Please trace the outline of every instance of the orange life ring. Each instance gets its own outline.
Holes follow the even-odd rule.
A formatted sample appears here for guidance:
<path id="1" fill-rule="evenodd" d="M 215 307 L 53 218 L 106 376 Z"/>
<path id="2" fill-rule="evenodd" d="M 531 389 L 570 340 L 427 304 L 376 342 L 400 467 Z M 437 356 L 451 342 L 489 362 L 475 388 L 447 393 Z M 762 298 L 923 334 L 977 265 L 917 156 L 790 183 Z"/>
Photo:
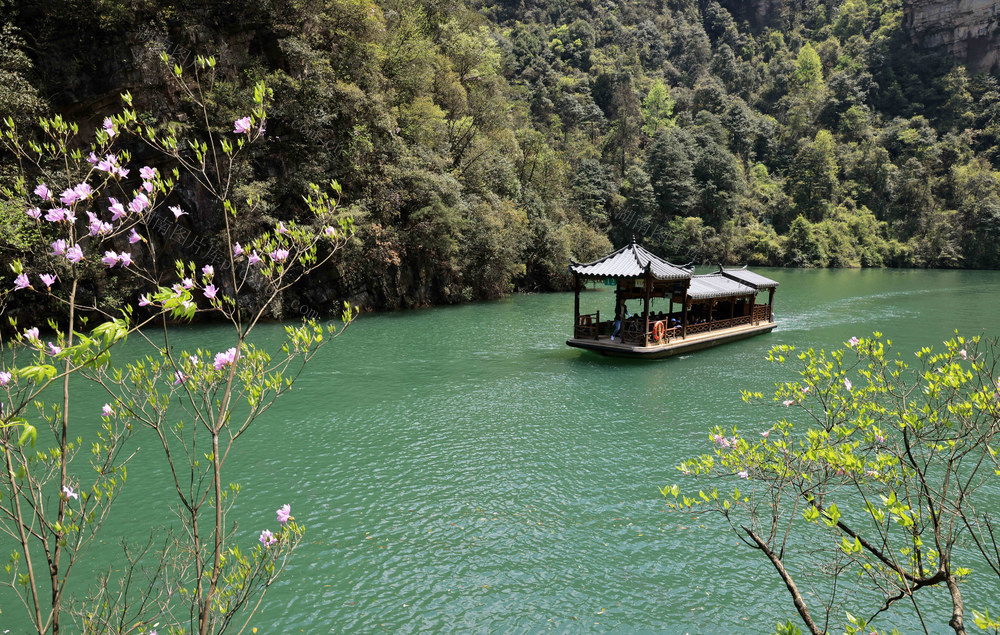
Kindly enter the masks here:
<path id="1" fill-rule="evenodd" d="M 662 340 L 665 334 L 665 325 L 663 321 L 657 321 L 654 325 L 653 333 L 655 338 L 658 342 Z"/>

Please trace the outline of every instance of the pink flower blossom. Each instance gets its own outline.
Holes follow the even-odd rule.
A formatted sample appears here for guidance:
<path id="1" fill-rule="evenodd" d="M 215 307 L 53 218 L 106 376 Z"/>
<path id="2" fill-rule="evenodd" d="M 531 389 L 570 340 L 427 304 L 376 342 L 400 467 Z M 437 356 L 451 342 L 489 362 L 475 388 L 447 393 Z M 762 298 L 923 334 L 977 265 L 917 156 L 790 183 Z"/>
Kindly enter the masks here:
<path id="1" fill-rule="evenodd" d="M 39 277 L 45 285 L 49 290 L 56 280 L 57 276 L 53 274 L 40 274 Z"/>
<path id="2" fill-rule="evenodd" d="M 788 407 L 794 404 L 795 403 L 794 400 L 788 399 L 790 400 L 785 400 L 781 403 L 786 407 Z"/>
<path id="3" fill-rule="evenodd" d="M 184 382 L 187 378 L 185 374 L 179 370 L 175 372 L 175 378 L 174 385 L 178 385 Z"/>
<path id="4" fill-rule="evenodd" d="M 69 486 L 62 486 L 62 493 L 65 499 L 79 499 L 79 495 Z"/>
<path id="5" fill-rule="evenodd" d="M 14 290 L 22 290 L 28 288 L 32 288 L 29 279 L 27 275 L 23 273 L 15 277 L 14 286 Z"/>
<path id="6" fill-rule="evenodd" d="M 204 294 L 206 298 L 212 299 L 216 298 L 217 290 L 214 284 L 208 284 L 204 289 Z"/>
<path id="7" fill-rule="evenodd" d="M 66 205 L 70 205 L 74 203 L 79 200 L 79 196 L 76 191 L 72 188 L 68 188 L 63 191 L 60 197 L 61 202 Z"/>
<path id="8" fill-rule="evenodd" d="M 193 288 L 195 285 L 193 279 L 189 278 L 184 278 L 181 283 L 183 287 L 184 288 L 189 290 Z"/>
<path id="9" fill-rule="evenodd" d="M 214 275 L 214 267 L 211 265 L 205 265 L 202 269 L 203 276 L 210 278 Z"/>
<path id="10" fill-rule="evenodd" d="M 147 306 L 151 304 L 151 302 L 148 294 L 146 294 L 142 296 L 141 295 L 138 305 L 141 306 Z"/>
<path id="11" fill-rule="evenodd" d="M 98 163 L 99 159 L 96 154 L 92 151 L 91 151 L 87 157 L 86 159 L 89 163 L 94 164 Z"/>
<path id="12" fill-rule="evenodd" d="M 286 234 L 289 230 L 284 226 L 283 222 L 279 222 L 279 224 L 277 230 L 279 234 Z"/>
<path id="13" fill-rule="evenodd" d="M 244 253 L 243 247 L 241 246 L 239 242 L 236 242 L 233 248 L 233 253 L 234 257 L 238 257 Z"/>
<path id="14" fill-rule="evenodd" d="M 106 251 L 104 256 L 100 261 L 110 268 L 114 267 L 119 261 L 119 257 L 117 253 L 110 250 Z"/>
<path id="15" fill-rule="evenodd" d="M 768 438 L 771 431 L 772 430 L 767 430 L 761 433 L 761 437 Z"/>
<path id="16" fill-rule="evenodd" d="M 224 352 L 216 353 L 214 360 L 214 367 L 216 370 L 220 370 L 224 367 L 233 364 L 238 357 L 237 348 L 233 347 Z"/>
<path id="17" fill-rule="evenodd" d="M 74 188 L 74 192 L 76 193 L 78 200 L 84 200 L 89 199 L 93 191 L 90 185 L 86 183 L 80 183 Z"/>
<path id="18" fill-rule="evenodd" d="M 285 260 L 289 256 L 289 251 L 285 249 L 278 249 L 273 251 L 269 254 L 273 260 L 280 262 Z"/>
<path id="19" fill-rule="evenodd" d="M 808 387 L 803 388 L 802 391 L 803 394 L 806 394 L 810 392 L 811 388 L 807 386 Z"/>
<path id="20" fill-rule="evenodd" d="M 968 354 L 966 350 L 967 349 L 960 349 L 959 354 L 963 360 L 967 360 L 968 358 Z"/>
<path id="21" fill-rule="evenodd" d="M 251 266 L 261 262 L 261 258 L 260 258 L 257 253 L 255 249 L 248 258 L 248 262 Z"/>
<path id="22" fill-rule="evenodd" d="M 234 128 L 233 132 L 238 134 L 242 134 L 249 133 L 251 128 L 251 118 L 248 116 L 237 120 L 234 123 Z"/>
<path id="23" fill-rule="evenodd" d="M 113 119 L 110 117 L 106 117 L 103 122 L 103 128 L 109 137 L 113 137 L 116 135 L 116 131 Z"/>
<path id="24" fill-rule="evenodd" d="M 46 345 L 50 348 L 50 355 L 55 356 L 59 355 L 62 351 L 61 347 L 60 347 L 50 342 Z"/>
<path id="25" fill-rule="evenodd" d="M 127 212 L 124 206 L 114 198 L 108 198 L 111 205 L 108 209 L 108 211 L 112 212 L 112 221 L 116 221 L 126 216 Z"/>
<path id="26" fill-rule="evenodd" d="M 271 531 L 267 530 L 263 530 L 260 535 L 259 540 L 265 547 L 269 547 L 274 544 L 276 544 L 277 540 L 274 536 Z"/>
<path id="27" fill-rule="evenodd" d="M 853 385 L 851 381 L 850 380 L 845 378 L 844 381 L 844 385 L 848 390 L 852 390 L 853 389 Z"/>
<path id="28" fill-rule="evenodd" d="M 77 263 L 83 260 L 84 256 L 82 250 L 79 245 L 75 244 L 66 250 L 66 257 L 69 261 L 73 263 Z"/>
<path id="29" fill-rule="evenodd" d="M 109 403 L 105 403 L 102 408 L 102 416 L 106 417 L 110 417 L 114 414 L 114 410 Z"/>
<path id="30" fill-rule="evenodd" d="M 286 504 L 277 510 L 276 509 L 277 519 L 279 523 L 284 524 L 291 518 L 290 513 L 290 504 Z"/>
<path id="31" fill-rule="evenodd" d="M 848 344 L 851 348 L 852 347 L 856 346 L 859 342 L 859 338 L 853 336 L 848 340 Z"/>
<path id="32" fill-rule="evenodd" d="M 140 192 L 135 197 L 128 205 L 129 210 L 135 213 L 139 214 L 149 206 L 149 200 L 146 195 Z"/>
<path id="33" fill-rule="evenodd" d="M 114 154 L 107 154 L 104 159 L 98 162 L 95 169 L 111 174 L 116 174 L 119 168 L 118 159 Z"/>
<path id="34" fill-rule="evenodd" d="M 12 377 L 12 373 L 7 371 L 0 371 L 0 386 L 4 386 L 8 384 Z"/>
<path id="35" fill-rule="evenodd" d="M 746 471 L 745 469 L 738 472 L 737 475 L 741 478 L 745 479 L 749 479 L 749 475 L 747 469 Z"/>
<path id="36" fill-rule="evenodd" d="M 141 188 L 147 193 L 152 193 L 154 189 L 153 183 L 150 181 L 146 181 L 142 183 Z"/>
<path id="37" fill-rule="evenodd" d="M 328 227 L 324 228 L 324 233 L 326 236 L 331 238 L 336 236 L 336 229 L 331 226 L 326 226 Z"/>
<path id="38" fill-rule="evenodd" d="M 42 215 L 41 211 L 38 207 L 34 207 L 27 210 L 26 213 L 27 215 L 35 220 L 40 220 Z"/>
<path id="39" fill-rule="evenodd" d="M 50 222 L 59 222 L 65 220 L 67 211 L 63 208 L 54 208 L 45 213 L 45 219 Z"/>
<path id="40" fill-rule="evenodd" d="M 34 189 L 34 193 L 41 198 L 45 200 L 52 200 L 53 194 L 46 185 L 45 183 L 41 183 Z"/>
<path id="41" fill-rule="evenodd" d="M 38 344 L 39 342 L 39 329 L 36 327 L 32 327 L 25 330 L 24 333 L 24 338 L 33 343 Z"/>
<path id="42" fill-rule="evenodd" d="M 197 356 L 192 354 L 188 357 L 189 361 L 192 365 L 196 366 L 200 364 L 200 360 Z"/>
<path id="43" fill-rule="evenodd" d="M 142 179 L 147 181 L 155 178 L 157 173 L 157 169 L 147 166 L 143 166 L 145 167 L 140 168 L 140 176 Z"/>
<path id="44" fill-rule="evenodd" d="M 122 251 L 118 256 L 120 267 L 130 267 L 133 263 L 131 253 Z"/>
<path id="45" fill-rule="evenodd" d="M 134 244 L 141 241 L 142 237 L 138 234 L 133 227 L 127 241 L 131 244 Z"/>
<path id="46" fill-rule="evenodd" d="M 168 209 L 175 215 L 175 219 L 179 219 L 181 215 L 185 215 L 188 213 L 184 211 L 178 206 L 170 206 Z"/>

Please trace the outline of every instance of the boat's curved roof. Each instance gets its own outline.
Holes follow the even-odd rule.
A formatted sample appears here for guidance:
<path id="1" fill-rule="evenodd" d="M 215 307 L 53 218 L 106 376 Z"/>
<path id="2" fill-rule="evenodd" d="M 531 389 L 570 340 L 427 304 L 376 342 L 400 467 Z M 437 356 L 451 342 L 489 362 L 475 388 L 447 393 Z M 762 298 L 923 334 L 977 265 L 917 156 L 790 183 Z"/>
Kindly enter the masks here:
<path id="1" fill-rule="evenodd" d="M 569 267 L 570 271 L 582 277 L 599 278 L 643 278 L 648 271 L 656 278 L 662 280 L 686 280 L 691 278 L 692 274 L 691 270 L 671 263 L 659 257 L 637 244 L 634 238 L 630 244 L 598 260 L 588 263 L 572 263 Z"/>
<path id="2" fill-rule="evenodd" d="M 716 298 L 747 296 L 754 296 L 758 290 L 751 286 L 726 276 L 721 272 L 692 276 L 690 285 L 687 292 L 688 298 L 696 300 Z"/>
<path id="3" fill-rule="evenodd" d="M 779 284 L 778 282 L 765 277 L 752 271 L 748 270 L 746 266 L 739 268 L 724 268 L 720 266 L 720 274 L 754 288 L 755 289 L 769 289 L 776 288 Z"/>

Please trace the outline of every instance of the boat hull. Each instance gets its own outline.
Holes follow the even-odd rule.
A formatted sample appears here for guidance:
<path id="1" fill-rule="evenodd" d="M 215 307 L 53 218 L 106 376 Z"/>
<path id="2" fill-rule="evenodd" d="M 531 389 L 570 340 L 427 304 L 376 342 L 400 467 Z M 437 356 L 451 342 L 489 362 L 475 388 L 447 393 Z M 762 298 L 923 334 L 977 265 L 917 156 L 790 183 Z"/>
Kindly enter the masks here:
<path id="1" fill-rule="evenodd" d="M 613 357 L 648 359 L 659 359 L 692 352 L 770 332 L 776 327 L 776 322 L 766 322 L 755 325 L 744 325 L 675 339 L 669 342 L 654 346 L 640 346 L 611 341 L 605 337 L 598 339 L 570 339 L 565 342 L 569 346 L 582 349 Z"/>

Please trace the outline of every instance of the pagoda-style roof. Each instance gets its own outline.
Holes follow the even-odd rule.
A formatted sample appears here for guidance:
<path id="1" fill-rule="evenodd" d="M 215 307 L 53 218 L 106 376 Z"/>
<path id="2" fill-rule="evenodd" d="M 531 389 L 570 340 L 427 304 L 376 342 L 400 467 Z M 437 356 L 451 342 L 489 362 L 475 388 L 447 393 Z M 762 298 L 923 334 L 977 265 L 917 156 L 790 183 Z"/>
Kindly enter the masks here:
<path id="1" fill-rule="evenodd" d="M 739 268 L 724 268 L 720 266 L 719 274 L 742 283 L 758 290 L 763 289 L 772 289 L 777 287 L 779 283 L 754 272 L 748 270 L 746 266 Z"/>
<path id="2" fill-rule="evenodd" d="M 637 244 L 634 238 L 630 244 L 598 260 L 588 263 L 574 263 L 569 266 L 570 271 L 582 277 L 593 278 L 642 278 L 648 273 L 661 280 L 689 280 L 692 274 L 690 270 L 671 263 L 659 257 Z"/>
<path id="3" fill-rule="evenodd" d="M 694 300 L 746 296 L 752 296 L 756 294 L 756 288 L 726 276 L 719 272 L 692 276 L 690 285 L 687 292 L 687 297 Z"/>

